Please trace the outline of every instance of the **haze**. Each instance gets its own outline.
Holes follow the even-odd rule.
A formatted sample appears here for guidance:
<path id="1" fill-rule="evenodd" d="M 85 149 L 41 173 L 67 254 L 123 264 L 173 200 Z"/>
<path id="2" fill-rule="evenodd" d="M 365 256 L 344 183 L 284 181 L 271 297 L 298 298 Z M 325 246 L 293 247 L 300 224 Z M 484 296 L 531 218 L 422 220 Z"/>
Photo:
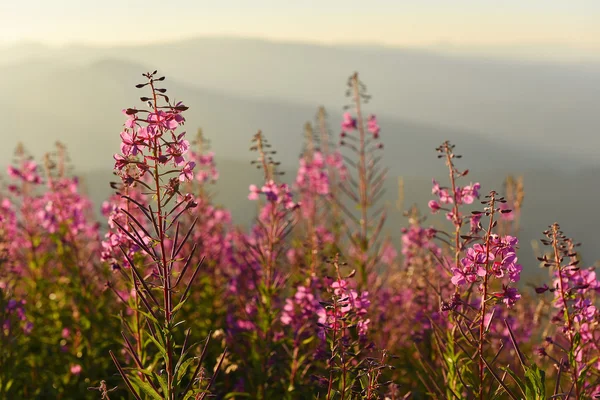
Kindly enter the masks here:
<path id="1" fill-rule="evenodd" d="M 569 234 L 589 244 L 591 258 L 599 258 L 593 227 L 600 222 L 600 216 L 590 212 L 599 193 L 598 130 L 600 123 L 600 1 L 464 1 L 425 0 L 420 2 L 331 0 L 324 2 L 230 1 L 216 2 L 184 0 L 174 3 L 154 1 L 51 1 L 0 2 L 0 106 L 5 117 L 0 132 L 0 158 L 5 168 L 19 140 L 37 157 L 49 150 L 57 139 L 67 144 L 76 170 L 88 178 L 87 185 L 97 203 L 108 195 L 112 155 L 117 149 L 123 108 L 137 105 L 140 92 L 133 88 L 142 72 L 157 69 L 166 75 L 168 92 L 188 105 L 188 131 L 202 127 L 211 139 L 221 172 L 220 199 L 238 215 L 248 216 L 247 186 L 260 177 L 247 170 L 249 139 L 261 128 L 278 150 L 287 170 L 293 171 L 301 148 L 303 123 L 313 119 L 318 105 L 326 105 L 334 134 L 338 130 L 348 75 L 357 70 L 374 98 L 366 109 L 379 115 L 390 173 L 387 202 L 394 203 L 396 176 L 407 179 L 406 204 L 416 200 L 423 208 L 429 198 L 431 176 L 443 177 L 445 167 L 435 159 L 434 147 L 449 138 L 464 157 L 463 164 L 486 189 L 499 188 L 506 173 L 524 173 L 527 193 L 522 244 L 539 237 L 544 227 L 557 219 Z M 396 234 L 404 220 L 398 215 L 390 218 L 389 231 Z"/>

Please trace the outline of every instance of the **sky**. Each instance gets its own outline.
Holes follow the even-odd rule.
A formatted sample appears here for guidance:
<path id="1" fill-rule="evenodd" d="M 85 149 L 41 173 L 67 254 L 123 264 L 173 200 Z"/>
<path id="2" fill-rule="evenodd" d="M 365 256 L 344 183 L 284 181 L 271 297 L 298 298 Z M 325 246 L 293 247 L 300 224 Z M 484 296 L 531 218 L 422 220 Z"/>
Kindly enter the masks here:
<path id="1" fill-rule="evenodd" d="M 600 1 L 596 0 L 364 0 L 180 0 L 36 0 L 20 1 L 0 0 L 0 43 L 8 44 L 30 41 L 53 45 L 78 44 L 114 45 L 147 43 L 202 36 L 229 36 L 263 38 L 273 40 L 327 43 L 370 44 L 423 47 L 445 45 L 469 47 L 502 46 L 558 46 L 575 48 L 585 52 L 600 52 Z"/>

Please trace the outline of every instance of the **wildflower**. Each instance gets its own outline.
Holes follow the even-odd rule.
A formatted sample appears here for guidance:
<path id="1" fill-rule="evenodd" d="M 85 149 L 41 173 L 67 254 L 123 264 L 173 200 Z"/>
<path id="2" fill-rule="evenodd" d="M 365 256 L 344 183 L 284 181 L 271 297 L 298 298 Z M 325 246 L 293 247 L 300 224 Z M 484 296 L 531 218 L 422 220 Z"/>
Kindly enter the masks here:
<path id="1" fill-rule="evenodd" d="M 434 214 L 438 212 L 441 208 L 440 204 L 436 201 L 435 200 L 431 200 L 428 202 L 428 206 L 432 212 Z"/>
<path id="2" fill-rule="evenodd" d="M 179 175 L 179 181 L 183 182 L 185 181 L 189 181 L 193 180 L 194 177 L 193 170 L 196 164 L 192 161 L 187 161 L 189 162 L 186 162 Z"/>
<path id="3" fill-rule="evenodd" d="M 516 288 L 503 286 L 503 291 L 501 295 L 502 296 L 502 300 L 506 305 L 506 306 L 510 308 L 511 307 L 521 298 L 521 296 Z"/>
<path id="4" fill-rule="evenodd" d="M 379 137 L 380 129 L 375 115 L 369 115 L 367 123 L 367 128 L 370 133 L 372 133 L 374 138 L 376 139 Z"/>
<path id="5" fill-rule="evenodd" d="M 351 131 L 357 128 L 357 123 L 356 119 L 352 117 L 351 113 L 347 112 L 343 114 L 342 131 L 342 132 L 346 132 Z"/>

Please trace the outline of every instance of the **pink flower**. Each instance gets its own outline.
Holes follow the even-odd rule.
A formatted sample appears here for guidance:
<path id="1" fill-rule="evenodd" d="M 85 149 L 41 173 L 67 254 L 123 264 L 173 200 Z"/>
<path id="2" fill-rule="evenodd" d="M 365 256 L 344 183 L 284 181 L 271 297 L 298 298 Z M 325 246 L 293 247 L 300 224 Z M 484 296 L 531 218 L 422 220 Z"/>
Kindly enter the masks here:
<path id="1" fill-rule="evenodd" d="M 371 132 L 376 139 L 379 137 L 380 129 L 375 115 L 371 115 L 368 117 L 367 128 L 369 132 Z"/>
<path id="2" fill-rule="evenodd" d="M 351 113 L 347 112 L 343 114 L 342 130 L 343 132 L 347 132 L 356 129 L 357 125 L 357 123 L 356 119 L 352 117 Z"/>
<path id="3" fill-rule="evenodd" d="M 440 201 L 444 204 L 450 204 L 454 202 L 452 195 L 449 194 L 448 190 L 444 189 L 441 189 L 438 194 L 439 194 Z"/>
<path id="4" fill-rule="evenodd" d="M 185 133 L 181 133 L 178 138 L 176 142 L 168 145 L 167 151 L 172 157 L 175 166 L 179 166 L 185 163 L 185 158 L 183 157 L 188 151 L 190 145 L 188 141 L 183 139 L 182 138 Z"/>
<path id="5" fill-rule="evenodd" d="M 460 190 L 460 196 L 459 196 L 464 204 L 472 204 L 476 198 L 479 198 L 479 193 L 480 185 L 479 183 L 475 183 L 468 186 L 466 186 Z"/>
<path id="6" fill-rule="evenodd" d="M 432 213 L 437 213 L 441 208 L 440 204 L 436 201 L 434 200 L 430 200 L 428 203 L 428 205 Z"/>
<path id="7" fill-rule="evenodd" d="M 82 369 L 81 365 L 77 364 L 72 364 L 70 368 L 70 370 L 71 374 L 75 375 L 79 375 L 82 371 Z"/>
<path id="8" fill-rule="evenodd" d="M 17 178 L 20 177 L 20 173 L 19 170 L 14 167 L 10 165 L 9 165 L 7 169 L 8 175 L 13 178 Z"/>
<path id="9" fill-rule="evenodd" d="M 248 199 L 251 200 L 258 200 L 260 191 L 256 185 L 252 184 L 249 187 L 250 192 L 248 196 Z"/>
<path id="10" fill-rule="evenodd" d="M 438 182 L 434 179 L 432 179 L 432 184 L 433 182 L 432 189 L 432 193 L 433 195 L 437 195 L 440 191 L 441 188 Z"/>
<path id="11" fill-rule="evenodd" d="M 122 140 L 121 147 L 121 151 L 124 156 L 128 156 L 132 155 L 134 156 L 141 152 L 138 146 L 138 143 L 135 138 L 135 134 L 132 134 L 127 131 L 123 131 L 120 135 Z"/>
<path id="12" fill-rule="evenodd" d="M 196 164 L 192 161 L 187 161 L 180 173 L 179 177 L 179 181 L 183 182 L 186 181 L 190 181 L 194 178 L 193 169 L 194 168 Z"/>

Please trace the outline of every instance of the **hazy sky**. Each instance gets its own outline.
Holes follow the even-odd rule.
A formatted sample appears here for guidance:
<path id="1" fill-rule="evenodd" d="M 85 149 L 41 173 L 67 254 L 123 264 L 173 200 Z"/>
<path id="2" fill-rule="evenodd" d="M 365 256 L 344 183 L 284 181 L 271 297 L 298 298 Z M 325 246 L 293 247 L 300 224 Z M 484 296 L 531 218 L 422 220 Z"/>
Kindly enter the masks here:
<path id="1" fill-rule="evenodd" d="M 600 50 L 600 0 L 361 0 L 155 0 L 32 0 L 22 1 L 0 0 L 0 42 L 8 43 L 29 40 L 58 44 L 74 42 L 104 44 L 152 42 L 201 35 L 230 35 L 317 42 L 376 43 L 391 45 L 414 46 L 449 44 L 468 46 L 497 45 L 564 45 L 585 49 Z"/>

